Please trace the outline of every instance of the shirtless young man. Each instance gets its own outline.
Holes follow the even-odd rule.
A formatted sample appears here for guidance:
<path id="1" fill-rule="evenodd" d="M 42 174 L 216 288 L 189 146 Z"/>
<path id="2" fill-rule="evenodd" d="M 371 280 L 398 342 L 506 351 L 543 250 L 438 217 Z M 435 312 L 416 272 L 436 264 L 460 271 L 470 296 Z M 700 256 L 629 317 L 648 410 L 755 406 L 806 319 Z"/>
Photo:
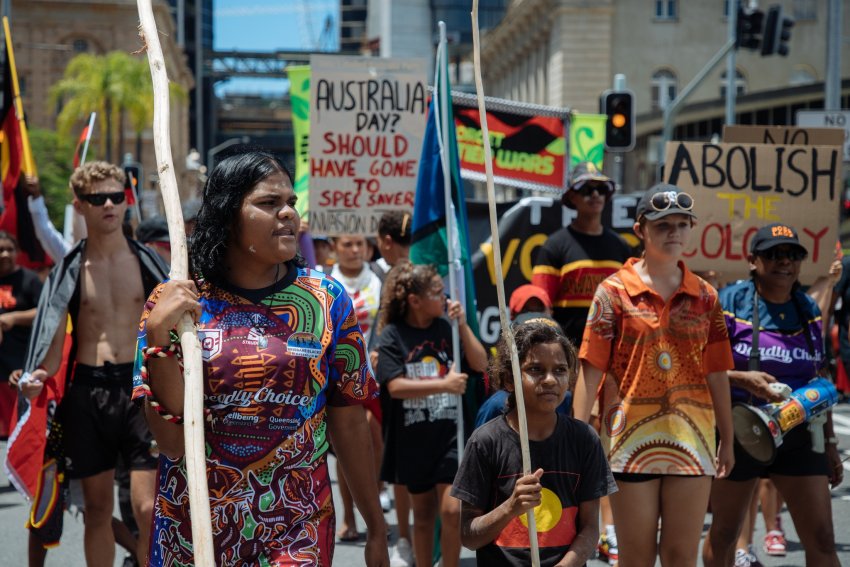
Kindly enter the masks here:
<path id="1" fill-rule="evenodd" d="M 88 566 L 113 566 L 115 550 L 112 526 L 114 470 L 120 454 L 131 468 L 131 498 L 134 515 L 140 530 L 137 549 L 138 562 L 145 564 L 155 491 L 156 450 L 140 409 L 131 403 L 132 372 L 138 320 L 148 293 L 165 277 L 165 266 L 147 249 L 123 236 L 122 223 L 127 205 L 124 198 L 124 173 L 119 167 L 103 162 L 91 162 L 77 169 L 69 182 L 75 194 L 74 207 L 85 219 L 88 237 L 69 253 L 52 275 L 53 284 L 47 286 L 38 308 L 61 316 L 42 318 L 63 322 L 70 313 L 74 330 L 73 364 L 69 362 L 70 383 L 57 413 L 64 429 L 64 450 L 68 476 L 81 480 L 85 510 L 85 555 Z M 35 333 L 48 334 L 32 339 L 27 359 L 30 378 L 21 381 L 21 391 L 29 400 L 39 395 L 47 379 L 55 374 L 60 367 L 65 330 L 64 325 L 37 320 Z"/>

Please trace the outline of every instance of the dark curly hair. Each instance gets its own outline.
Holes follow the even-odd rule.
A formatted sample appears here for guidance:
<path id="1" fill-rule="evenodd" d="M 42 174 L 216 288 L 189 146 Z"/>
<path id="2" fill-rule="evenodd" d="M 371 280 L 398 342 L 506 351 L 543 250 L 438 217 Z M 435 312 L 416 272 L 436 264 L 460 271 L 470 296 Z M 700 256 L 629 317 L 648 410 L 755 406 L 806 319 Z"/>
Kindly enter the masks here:
<path id="1" fill-rule="evenodd" d="M 432 282 L 434 277 L 439 275 L 435 267 L 431 265 L 414 265 L 405 259 L 391 269 L 384 282 L 381 297 L 380 316 L 377 327 L 377 333 L 381 333 L 386 325 L 403 321 L 408 309 L 407 296 L 412 293 L 418 295 L 427 291 Z"/>
<path id="2" fill-rule="evenodd" d="M 264 151 L 253 150 L 229 156 L 218 163 L 207 180 L 203 190 L 203 199 L 189 244 L 190 259 L 195 276 L 217 285 L 225 284 L 230 267 L 225 264 L 225 254 L 237 228 L 237 221 L 244 197 L 260 182 L 273 174 L 284 173 L 292 184 L 292 175 L 288 168 L 273 155 Z M 305 266 L 304 259 L 297 254 L 293 262 L 296 266 Z"/>
<path id="3" fill-rule="evenodd" d="M 557 327 L 545 322 L 532 320 L 516 326 L 513 330 L 519 361 L 521 365 L 533 347 L 540 344 L 558 343 L 563 348 L 569 370 L 570 378 L 569 383 L 571 388 L 576 382 L 578 370 L 578 358 L 576 350 L 569 339 Z M 513 377 L 510 352 L 505 333 L 503 332 L 496 347 L 496 355 L 491 359 L 488 371 L 493 388 L 507 390 L 505 384 L 513 384 Z M 507 402 L 508 409 L 513 409 L 516 405 L 515 393 L 511 390 Z"/>
<path id="4" fill-rule="evenodd" d="M 408 211 L 393 210 L 384 213 L 381 217 L 378 224 L 378 235 L 382 237 L 385 236 L 390 236 L 394 243 L 404 246 L 410 246 L 411 240 L 412 214 Z"/>

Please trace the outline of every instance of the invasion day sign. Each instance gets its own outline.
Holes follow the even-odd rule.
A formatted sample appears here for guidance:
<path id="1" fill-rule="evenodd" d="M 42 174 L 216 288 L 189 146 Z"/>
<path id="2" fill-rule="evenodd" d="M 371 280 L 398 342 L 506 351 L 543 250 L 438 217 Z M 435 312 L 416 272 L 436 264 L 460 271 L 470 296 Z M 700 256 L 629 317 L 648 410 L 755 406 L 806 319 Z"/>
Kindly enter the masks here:
<path id="1" fill-rule="evenodd" d="M 775 222 L 785 223 L 797 229 L 801 243 L 810 253 L 802 265 L 800 281 L 807 284 L 828 272 L 838 237 L 837 230 L 841 180 L 841 147 L 831 146 L 775 145 L 736 143 L 707 144 L 699 143 L 669 142 L 666 148 L 666 181 L 679 187 L 694 197 L 698 223 L 685 254 L 689 268 L 696 271 L 717 270 L 726 281 L 749 276 L 747 259 L 750 240 L 759 227 Z"/>
<path id="2" fill-rule="evenodd" d="M 413 208 L 427 107 L 426 65 L 424 60 L 312 55 L 311 59 L 309 220 L 312 233 L 328 235 L 355 234 L 370 236 L 376 233 L 379 219 L 386 211 Z"/>

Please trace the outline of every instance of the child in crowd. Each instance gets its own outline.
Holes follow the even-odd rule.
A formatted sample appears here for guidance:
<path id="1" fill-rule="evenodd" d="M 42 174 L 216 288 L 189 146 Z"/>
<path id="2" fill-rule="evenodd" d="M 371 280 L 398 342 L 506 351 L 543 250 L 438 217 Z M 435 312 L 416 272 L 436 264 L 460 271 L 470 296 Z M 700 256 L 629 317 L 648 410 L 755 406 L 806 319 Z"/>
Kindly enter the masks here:
<path id="1" fill-rule="evenodd" d="M 515 326 L 515 340 L 520 362 L 533 474 L 523 475 L 520 445 L 518 415 L 508 346 L 502 338 L 490 368 L 490 378 L 510 393 L 508 413 L 485 424 L 474 432 L 465 450 L 463 461 L 454 483 L 452 495 L 461 500 L 461 529 L 463 545 L 477 551 L 477 564 L 490 566 L 530 566 L 530 542 L 524 514 L 534 508 L 541 566 L 583 565 L 594 554 L 599 534 L 599 499 L 617 489 L 598 437 L 590 427 L 557 411 L 577 370 L 576 351 L 558 327 L 539 320 L 532 320 Z"/>
<path id="2" fill-rule="evenodd" d="M 392 398 L 389 414 L 383 417 L 388 420 L 382 471 L 382 480 L 407 486 L 411 496 L 414 517 L 413 544 L 416 565 L 429 566 L 433 563 L 433 533 L 438 511 L 442 524 L 440 542 L 443 567 L 458 566 L 460 551 L 460 527 L 459 502 L 448 493 L 458 465 L 456 422 L 459 410 L 458 401 L 466 389 L 467 374 L 452 370 L 452 352 L 451 323 L 443 316 L 446 309 L 449 317 L 458 321 L 463 355 L 470 371 L 483 372 L 488 364 L 486 351 L 465 321 L 464 311 L 460 303 L 446 300 L 444 284 L 436 270 L 430 265 L 413 265 L 405 261 L 394 267 L 388 276 L 378 328 L 378 378 Z"/>

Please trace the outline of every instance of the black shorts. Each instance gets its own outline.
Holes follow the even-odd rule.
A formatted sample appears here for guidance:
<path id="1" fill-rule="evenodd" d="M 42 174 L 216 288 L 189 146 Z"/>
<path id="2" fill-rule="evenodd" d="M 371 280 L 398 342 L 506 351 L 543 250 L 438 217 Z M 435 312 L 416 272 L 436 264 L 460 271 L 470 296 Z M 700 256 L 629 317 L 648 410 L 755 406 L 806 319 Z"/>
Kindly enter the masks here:
<path id="1" fill-rule="evenodd" d="M 103 366 L 97 367 L 80 364 L 75 365 L 73 380 L 60 406 L 61 421 L 64 429 L 64 445 L 67 471 L 69 478 L 76 479 L 89 477 L 117 467 L 119 455 L 130 470 L 153 470 L 157 468 L 158 456 L 155 443 L 145 421 L 142 409 L 131 401 L 133 363 L 115 364 L 107 363 Z"/>
<path id="2" fill-rule="evenodd" d="M 632 473 L 612 472 L 613 476 L 616 481 L 619 482 L 640 483 L 660 479 L 666 475 L 661 474 L 649 473 Z"/>
<path id="3" fill-rule="evenodd" d="M 768 478 L 773 475 L 788 476 L 829 476 L 829 464 L 825 453 L 817 453 L 812 450 L 811 434 L 806 426 L 802 424 L 793 429 L 784 436 L 782 445 L 778 448 L 776 458 L 772 464 L 764 465 L 754 459 L 735 441 L 735 464 L 727 480 L 735 481 L 745 481 L 757 478 Z"/>

